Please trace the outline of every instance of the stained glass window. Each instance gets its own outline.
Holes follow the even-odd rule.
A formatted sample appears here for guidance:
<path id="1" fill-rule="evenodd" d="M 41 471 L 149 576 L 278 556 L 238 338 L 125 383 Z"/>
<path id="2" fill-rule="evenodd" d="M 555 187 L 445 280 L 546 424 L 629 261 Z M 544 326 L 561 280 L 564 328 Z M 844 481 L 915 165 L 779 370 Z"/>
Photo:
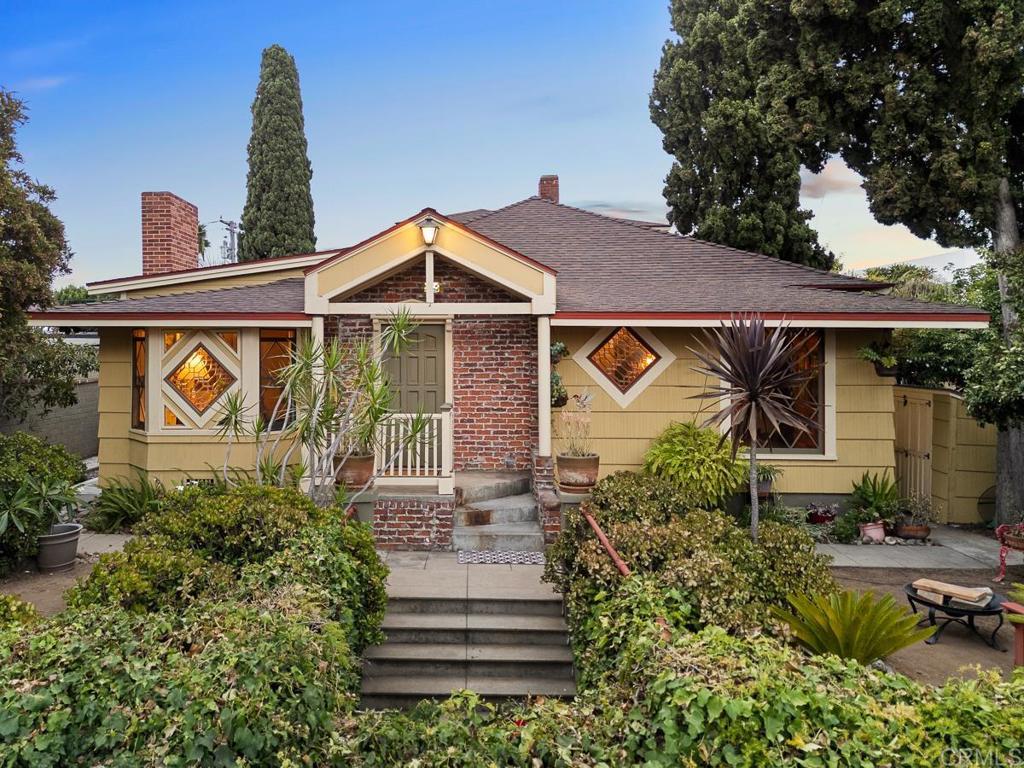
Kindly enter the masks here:
<path id="1" fill-rule="evenodd" d="M 260 415 L 265 422 L 270 423 L 272 417 L 275 417 L 273 427 L 278 428 L 283 425 L 285 415 L 283 405 L 279 406 L 276 416 L 274 410 L 283 389 L 278 379 L 278 372 L 291 362 L 295 341 L 295 331 L 291 329 L 260 329 Z"/>
<path id="2" fill-rule="evenodd" d="M 238 347 L 238 333 L 235 331 L 223 331 L 216 334 L 233 350 L 237 351 Z"/>
<path id="3" fill-rule="evenodd" d="M 169 408 L 165 406 L 164 409 L 164 426 L 184 426 L 184 422 Z"/>
<path id="4" fill-rule="evenodd" d="M 144 429 L 146 421 L 146 331 L 142 329 L 133 329 L 132 334 L 132 405 L 131 416 L 133 428 Z"/>
<path id="5" fill-rule="evenodd" d="M 765 451 L 819 453 L 823 446 L 824 361 L 824 349 L 823 336 L 820 331 L 809 330 L 801 331 L 784 331 L 794 336 L 794 342 L 791 363 L 797 370 L 804 371 L 808 374 L 801 382 L 793 387 L 790 393 L 795 409 L 805 417 L 817 425 L 817 429 L 812 429 L 808 432 L 782 425 L 781 431 L 774 431 L 768 423 L 759 427 L 760 434 L 772 433 Z"/>
<path id="6" fill-rule="evenodd" d="M 166 351 L 171 349 L 184 335 L 184 333 L 179 331 L 175 331 L 171 332 L 164 332 L 164 350 Z"/>
<path id="7" fill-rule="evenodd" d="M 237 380 L 209 351 L 204 345 L 200 344 L 167 376 L 167 382 L 201 415 Z"/>
<path id="8" fill-rule="evenodd" d="M 615 331 L 587 357 L 621 392 L 625 393 L 661 358 L 636 332 L 622 326 Z"/>

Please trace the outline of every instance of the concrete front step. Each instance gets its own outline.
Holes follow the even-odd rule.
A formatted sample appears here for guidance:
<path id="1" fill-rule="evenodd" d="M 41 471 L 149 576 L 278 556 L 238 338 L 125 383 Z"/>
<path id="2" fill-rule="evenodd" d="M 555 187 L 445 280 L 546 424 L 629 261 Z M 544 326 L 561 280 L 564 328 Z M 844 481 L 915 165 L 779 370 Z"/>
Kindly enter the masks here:
<path id="1" fill-rule="evenodd" d="M 528 493 L 531 489 L 529 473 L 472 471 L 458 472 L 455 477 L 456 495 L 464 505 Z"/>
<path id="2" fill-rule="evenodd" d="M 531 493 L 515 495 L 484 501 L 474 502 L 456 509 L 454 522 L 456 527 L 467 526 L 475 526 L 504 523 L 515 523 L 539 520 L 536 500 Z"/>
<path id="3" fill-rule="evenodd" d="M 566 624 L 560 616 L 546 615 L 502 614 L 389 613 L 384 617 L 383 628 L 389 643 L 458 643 L 527 644 L 567 646 L 568 640 Z"/>
<path id="4" fill-rule="evenodd" d="M 424 597 L 391 597 L 388 602 L 387 615 L 400 614 L 446 614 L 485 615 L 508 614 L 538 616 L 562 616 L 562 600 L 558 597 L 533 597 L 517 596 L 515 597 L 444 598 Z"/>
<path id="5" fill-rule="evenodd" d="M 545 550 L 544 537 L 538 521 L 507 523 L 495 523 L 486 525 L 466 526 L 455 526 L 452 535 L 452 545 L 454 550 L 482 550 L 539 552 Z"/>
<path id="6" fill-rule="evenodd" d="M 453 691 L 467 688 L 490 700 L 498 700 L 531 696 L 542 696 L 570 698 L 575 695 L 576 689 L 573 681 L 562 679 L 540 680 L 525 680 L 521 678 L 472 677 L 459 674 L 446 676 L 431 675 L 396 677 L 370 677 L 363 680 L 361 707 L 365 709 L 378 709 L 413 706 L 422 699 L 439 699 L 448 697 Z"/>
<path id="7" fill-rule="evenodd" d="M 364 677 L 424 675 L 446 676 L 461 674 L 477 677 L 522 678 L 526 680 L 573 679 L 572 654 L 566 646 L 543 645 L 435 643 L 389 643 L 369 648 L 364 653 L 363 669 Z"/>

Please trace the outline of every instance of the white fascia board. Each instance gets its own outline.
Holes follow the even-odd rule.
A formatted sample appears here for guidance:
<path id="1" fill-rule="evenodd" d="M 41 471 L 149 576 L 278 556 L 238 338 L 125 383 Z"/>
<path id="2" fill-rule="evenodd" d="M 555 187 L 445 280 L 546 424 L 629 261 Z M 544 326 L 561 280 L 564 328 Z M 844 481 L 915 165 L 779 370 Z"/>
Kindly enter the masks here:
<path id="1" fill-rule="evenodd" d="M 766 327 L 776 327 L 780 325 L 797 328 L 874 329 L 892 329 L 911 328 L 934 329 L 982 329 L 990 327 L 987 321 L 973 321 L 883 320 L 841 320 L 788 318 L 783 320 L 773 319 L 765 320 Z M 729 320 L 693 319 L 660 319 L 648 318 L 634 319 L 590 318 L 559 318 L 555 316 L 551 322 L 552 326 L 571 327 L 607 327 L 611 325 L 630 327 L 661 327 L 706 328 L 722 327 Z"/>

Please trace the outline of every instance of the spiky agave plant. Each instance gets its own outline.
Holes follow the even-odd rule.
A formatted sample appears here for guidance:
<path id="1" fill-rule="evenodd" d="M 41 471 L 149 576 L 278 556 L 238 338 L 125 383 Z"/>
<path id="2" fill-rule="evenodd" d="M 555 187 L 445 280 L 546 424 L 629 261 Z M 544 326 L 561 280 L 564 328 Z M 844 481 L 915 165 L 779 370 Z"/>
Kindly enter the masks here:
<path id="1" fill-rule="evenodd" d="M 793 393 L 816 373 L 812 370 L 800 370 L 793 364 L 797 343 L 807 343 L 789 333 L 788 325 L 769 330 L 759 315 L 733 317 L 724 327 L 705 331 L 703 348 L 691 350 L 702 365 L 693 369 L 714 381 L 693 398 L 720 400 L 722 407 L 703 422 L 703 427 L 727 425 L 722 439 L 731 438 L 733 458 L 744 441 L 749 447 L 749 482 L 751 513 L 751 537 L 758 539 L 759 504 L 757 490 L 757 451 L 766 439 L 786 426 L 810 434 L 818 425 L 797 410 Z"/>
<path id="2" fill-rule="evenodd" d="M 773 606 L 771 610 L 775 617 L 789 626 L 796 640 L 814 654 L 832 654 L 867 664 L 930 637 L 937 628 L 933 626 L 918 628 L 918 617 L 897 604 L 892 596 L 887 594 L 877 599 L 869 592 L 842 591 L 836 594 L 792 595 L 787 598 L 793 610 L 789 611 Z"/>

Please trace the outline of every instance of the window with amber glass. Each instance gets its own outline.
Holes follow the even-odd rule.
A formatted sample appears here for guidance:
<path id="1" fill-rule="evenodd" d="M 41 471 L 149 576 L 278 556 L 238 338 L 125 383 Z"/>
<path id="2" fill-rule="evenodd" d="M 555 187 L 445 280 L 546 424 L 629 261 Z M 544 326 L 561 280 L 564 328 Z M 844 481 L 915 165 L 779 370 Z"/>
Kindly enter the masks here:
<path id="1" fill-rule="evenodd" d="M 765 452 L 792 453 L 822 453 L 824 444 L 824 338 L 822 331 L 789 329 L 778 331 L 790 334 L 795 339 L 790 363 L 798 370 L 807 373 L 806 377 L 789 392 L 796 410 L 818 427 L 807 432 L 783 425 L 780 431 L 774 431 L 766 424 L 759 427 L 761 435 L 771 431 L 772 435 L 767 445 L 762 448 Z"/>
<path id="2" fill-rule="evenodd" d="M 291 362 L 296 337 L 294 329 L 260 329 L 260 416 L 268 425 L 274 417 L 273 429 L 283 426 L 285 415 L 283 406 L 278 406 L 278 413 L 274 415 L 274 409 L 283 390 L 278 379 L 278 372 Z"/>
<path id="3" fill-rule="evenodd" d="M 657 363 L 660 357 L 638 334 L 629 328 L 620 327 L 611 334 L 591 352 L 587 359 L 623 393 L 627 391 L 652 367 Z"/>
<path id="4" fill-rule="evenodd" d="M 131 423 L 133 428 L 144 429 L 146 421 L 146 331 L 142 329 L 133 329 L 132 334 L 132 386 Z"/>
<path id="5" fill-rule="evenodd" d="M 236 378 L 203 344 L 198 344 L 166 378 L 167 383 L 193 408 L 201 415 L 235 382 Z"/>

